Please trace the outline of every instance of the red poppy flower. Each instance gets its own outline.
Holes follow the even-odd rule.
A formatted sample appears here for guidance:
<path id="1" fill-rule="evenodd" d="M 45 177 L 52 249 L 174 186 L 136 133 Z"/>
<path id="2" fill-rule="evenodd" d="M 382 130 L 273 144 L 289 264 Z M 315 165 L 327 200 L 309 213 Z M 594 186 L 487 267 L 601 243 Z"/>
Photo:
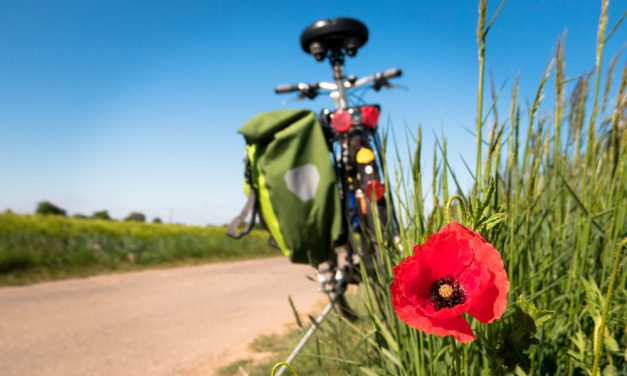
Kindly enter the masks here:
<path id="1" fill-rule="evenodd" d="M 452 335 L 462 343 L 473 341 L 475 337 L 468 323 L 462 314 L 467 312 L 482 322 L 489 323 L 501 317 L 506 309 L 509 284 L 502 260 L 497 250 L 477 233 L 455 222 L 451 222 L 437 233 L 429 237 L 425 244 L 415 246 L 414 253 L 394 268 L 394 278 L 390 288 L 392 295 L 392 304 L 399 318 L 409 325 L 426 333 L 442 336 Z"/>

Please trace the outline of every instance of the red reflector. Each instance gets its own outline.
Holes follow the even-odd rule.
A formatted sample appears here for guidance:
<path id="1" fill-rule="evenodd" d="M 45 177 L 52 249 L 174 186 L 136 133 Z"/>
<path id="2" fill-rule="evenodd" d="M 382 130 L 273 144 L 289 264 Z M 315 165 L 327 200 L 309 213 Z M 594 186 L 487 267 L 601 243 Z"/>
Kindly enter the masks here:
<path id="1" fill-rule="evenodd" d="M 378 107 L 374 106 L 362 106 L 361 109 L 362 121 L 365 126 L 370 127 L 376 127 L 379 119 L 380 113 Z"/>
<path id="2" fill-rule="evenodd" d="M 379 181 L 375 180 L 371 180 L 367 182 L 367 184 L 365 190 L 366 197 L 370 200 L 372 199 L 374 193 L 376 201 L 380 201 L 384 196 L 385 192 L 385 190 L 383 186 Z"/>
<path id="3" fill-rule="evenodd" d="M 351 125 L 351 117 L 348 111 L 343 110 L 339 110 L 331 115 L 331 121 L 334 128 L 339 132 L 346 132 L 350 129 Z"/>

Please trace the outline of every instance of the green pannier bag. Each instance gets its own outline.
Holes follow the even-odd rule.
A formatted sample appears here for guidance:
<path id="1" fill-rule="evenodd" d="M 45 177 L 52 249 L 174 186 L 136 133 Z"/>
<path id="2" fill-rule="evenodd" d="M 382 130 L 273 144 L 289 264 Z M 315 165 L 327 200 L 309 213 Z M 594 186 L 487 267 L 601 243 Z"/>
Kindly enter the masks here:
<path id="1" fill-rule="evenodd" d="M 317 265 L 334 257 L 334 247 L 341 235 L 342 229 L 341 205 L 335 171 L 324 134 L 316 114 L 307 110 L 281 110 L 257 115 L 238 130 L 246 140 L 246 175 L 244 189 L 249 199 L 241 214 L 233 220 L 226 233 L 232 237 L 240 238 L 252 230 L 257 212 L 278 246 L 293 263 L 303 263 Z M 245 221 L 246 227 L 237 233 L 237 228 Z"/>

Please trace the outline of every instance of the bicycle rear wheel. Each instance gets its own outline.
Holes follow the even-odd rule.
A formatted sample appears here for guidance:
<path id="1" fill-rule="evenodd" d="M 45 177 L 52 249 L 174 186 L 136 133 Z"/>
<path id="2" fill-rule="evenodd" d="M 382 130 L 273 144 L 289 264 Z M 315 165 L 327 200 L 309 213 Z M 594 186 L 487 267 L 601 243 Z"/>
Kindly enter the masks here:
<path id="1" fill-rule="evenodd" d="M 356 218 L 356 230 L 360 237 L 360 254 L 370 278 L 374 280 L 377 266 L 381 266 L 380 254 L 382 246 L 398 234 L 395 216 L 390 196 L 386 194 L 382 154 L 375 130 L 370 129 L 360 129 L 351 133 L 349 141 L 350 160 L 354 162 L 354 171 Z"/>
<path id="2" fill-rule="evenodd" d="M 375 128 L 357 125 L 346 131 L 336 132 L 329 126 L 329 122 L 323 112 L 322 121 L 331 151 L 335 159 L 336 171 L 344 212 L 344 234 L 340 242 L 346 246 L 348 270 L 338 265 L 338 259 L 332 260 L 332 269 L 341 271 L 348 274 L 348 278 L 334 278 L 335 282 L 343 279 L 345 283 L 359 283 L 362 278 L 356 260 L 353 260 L 353 255 L 357 256 L 366 270 L 366 277 L 372 281 L 376 280 L 376 264 L 381 265 L 380 249 L 387 239 L 392 239 L 391 234 L 397 234 L 396 220 L 390 198 L 386 196 L 382 152 Z M 349 306 L 344 295 L 345 285 L 342 289 L 335 288 L 326 290 L 338 293 L 336 304 L 342 314 L 346 317 L 355 317 L 354 311 Z M 378 229 L 380 237 L 376 236 Z"/>

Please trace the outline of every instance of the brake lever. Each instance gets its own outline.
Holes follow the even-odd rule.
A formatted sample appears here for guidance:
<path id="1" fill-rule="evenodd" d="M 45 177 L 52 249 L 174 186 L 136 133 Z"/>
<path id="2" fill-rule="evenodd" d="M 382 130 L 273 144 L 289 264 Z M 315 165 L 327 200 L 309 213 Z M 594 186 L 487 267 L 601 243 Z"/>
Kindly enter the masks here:
<path id="1" fill-rule="evenodd" d="M 407 92 L 408 91 L 409 91 L 408 87 L 403 85 L 391 84 L 389 84 L 385 86 L 387 89 L 391 89 L 395 88 L 403 90 Z"/>
<path id="2" fill-rule="evenodd" d="M 383 86 L 387 88 L 391 87 L 391 85 L 388 80 L 382 77 L 378 79 L 377 79 L 372 86 L 373 89 L 377 92 L 379 92 Z"/>
<path id="3" fill-rule="evenodd" d="M 312 100 L 316 98 L 318 94 L 318 87 L 317 83 L 312 85 L 305 85 L 304 87 L 300 87 L 301 94 L 300 95 L 301 97 L 310 99 Z"/>
<path id="4" fill-rule="evenodd" d="M 298 96 L 288 99 L 282 101 L 281 103 L 282 105 L 286 105 L 292 102 L 298 101 L 302 101 L 306 98 L 303 94 L 299 94 Z"/>
<path id="5" fill-rule="evenodd" d="M 382 79 L 374 84 L 372 87 L 375 91 L 379 92 L 382 88 L 390 89 L 394 88 L 398 88 L 404 90 L 404 91 L 408 91 L 407 87 L 402 85 L 392 84 L 386 79 Z"/>

